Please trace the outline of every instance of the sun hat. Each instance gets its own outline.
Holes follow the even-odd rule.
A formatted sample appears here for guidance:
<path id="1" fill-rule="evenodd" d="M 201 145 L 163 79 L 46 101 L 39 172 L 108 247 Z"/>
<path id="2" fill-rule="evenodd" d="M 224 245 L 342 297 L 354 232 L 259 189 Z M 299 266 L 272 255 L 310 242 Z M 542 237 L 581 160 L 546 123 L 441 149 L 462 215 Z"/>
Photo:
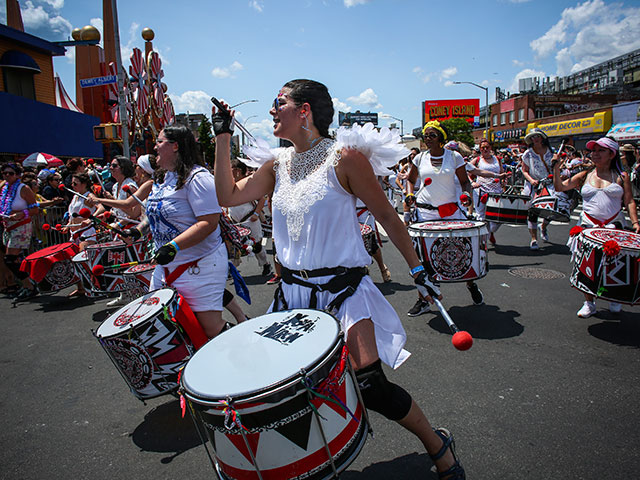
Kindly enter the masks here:
<path id="1" fill-rule="evenodd" d="M 633 145 L 629 144 L 624 144 L 621 148 L 620 146 L 620 151 L 629 152 L 634 152 L 634 148 Z"/>
<path id="2" fill-rule="evenodd" d="M 594 140 L 587 142 L 586 146 L 588 150 L 593 150 L 596 145 L 609 149 L 616 153 L 618 152 L 619 147 L 618 143 L 614 140 L 607 137 L 603 137 L 595 141 Z"/>
<path id="3" fill-rule="evenodd" d="M 539 128 L 533 128 L 526 134 L 525 138 L 525 142 L 530 146 L 532 142 L 531 138 L 536 135 L 540 135 L 543 139 L 548 139 L 547 135 L 544 131 Z"/>

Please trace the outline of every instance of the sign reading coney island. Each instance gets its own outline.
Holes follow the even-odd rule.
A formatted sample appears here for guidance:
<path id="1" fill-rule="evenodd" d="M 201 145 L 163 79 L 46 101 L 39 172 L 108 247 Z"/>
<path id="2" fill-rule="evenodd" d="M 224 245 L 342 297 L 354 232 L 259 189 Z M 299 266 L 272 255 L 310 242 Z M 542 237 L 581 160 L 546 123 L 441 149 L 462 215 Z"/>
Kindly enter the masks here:
<path id="1" fill-rule="evenodd" d="M 422 103 L 423 109 L 423 125 L 428 122 L 433 120 L 442 121 L 454 118 L 462 118 L 470 123 L 474 123 L 474 118 L 479 116 L 479 108 L 480 103 L 479 99 L 460 99 L 458 100 L 427 100 Z"/>

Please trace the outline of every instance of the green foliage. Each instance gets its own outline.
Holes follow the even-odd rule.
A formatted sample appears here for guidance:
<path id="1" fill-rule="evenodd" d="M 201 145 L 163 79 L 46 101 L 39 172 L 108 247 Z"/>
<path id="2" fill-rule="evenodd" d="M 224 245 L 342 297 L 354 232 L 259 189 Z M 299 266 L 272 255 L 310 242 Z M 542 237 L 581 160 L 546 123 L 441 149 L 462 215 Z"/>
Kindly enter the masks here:
<path id="1" fill-rule="evenodd" d="M 474 139 L 472 133 L 472 124 L 463 119 L 457 118 L 453 118 L 441 122 L 441 123 L 449 134 L 448 141 L 453 140 L 464 143 L 472 149 L 474 145 Z"/>
<path id="2" fill-rule="evenodd" d="M 198 140 L 205 163 L 212 168 L 215 161 L 215 144 L 213 140 L 212 130 L 212 126 L 208 118 L 205 115 L 198 128 Z"/>

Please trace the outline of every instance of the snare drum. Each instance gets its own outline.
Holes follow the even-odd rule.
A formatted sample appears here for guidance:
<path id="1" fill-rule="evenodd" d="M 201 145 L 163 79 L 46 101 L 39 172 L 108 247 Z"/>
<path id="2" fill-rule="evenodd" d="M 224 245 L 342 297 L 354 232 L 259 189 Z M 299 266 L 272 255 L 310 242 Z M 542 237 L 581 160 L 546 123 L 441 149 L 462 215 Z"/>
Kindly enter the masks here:
<path id="1" fill-rule="evenodd" d="M 32 280 L 38 284 L 38 288 L 44 292 L 53 292 L 58 291 L 72 285 L 78 281 L 73 264 L 71 260 L 78 251 L 78 246 L 71 242 L 67 242 L 60 244 L 51 246 L 33 253 L 25 258 L 22 263 L 20 268 L 23 272 L 27 273 Z"/>
<path id="2" fill-rule="evenodd" d="M 600 228 L 590 228 L 582 231 L 579 235 L 576 242 L 576 250 L 573 257 L 573 265 L 570 282 L 573 287 L 586 293 L 610 301 L 633 305 L 640 304 L 640 235 L 629 231 Z M 605 244 L 609 241 L 615 241 L 620 249 L 619 254 L 610 257 L 605 254 Z"/>
<path id="3" fill-rule="evenodd" d="M 141 400 L 156 397 L 176 390 L 178 386 L 178 373 L 195 351 L 206 342 L 207 338 L 191 310 L 181 295 L 171 288 L 165 288 L 148 293 L 123 307 L 105 320 L 94 334 L 130 388 L 132 393 Z"/>
<path id="4" fill-rule="evenodd" d="M 139 264 L 128 268 L 128 269 L 123 272 L 124 280 L 126 287 L 126 291 L 130 298 L 136 298 L 145 294 L 148 292 L 155 265 L 147 264 Z"/>
<path id="5" fill-rule="evenodd" d="M 371 256 L 378 250 L 375 248 L 376 242 L 375 233 L 371 227 L 371 226 L 361 223 L 359 224 L 361 233 L 366 251 Z"/>
<path id="6" fill-rule="evenodd" d="M 489 193 L 486 205 L 485 219 L 492 222 L 501 223 L 523 225 L 527 224 L 527 216 L 530 203 L 530 197 L 525 195 L 505 194 Z"/>
<path id="7" fill-rule="evenodd" d="M 423 264 L 430 266 L 429 273 L 433 275 L 436 281 L 445 283 L 475 280 L 486 276 L 488 269 L 487 245 L 488 231 L 485 222 L 468 220 L 447 220 L 443 221 L 430 221 L 412 224 L 408 228 L 409 235 L 413 238 L 414 246 Z"/>
<path id="8" fill-rule="evenodd" d="M 102 293 L 117 292 L 126 290 L 127 286 L 125 282 L 122 270 L 115 270 L 107 268 L 113 265 L 145 260 L 147 249 L 147 239 L 128 245 L 121 241 L 115 241 L 106 243 L 90 245 L 86 247 L 88 265 L 91 271 L 97 265 L 105 266 L 105 271 L 103 275 L 94 277 L 94 291 Z"/>
<path id="9" fill-rule="evenodd" d="M 356 457 L 365 443 L 367 428 L 366 412 L 360 398 L 338 321 L 326 312 L 302 309 L 267 314 L 242 323 L 216 337 L 195 354 L 185 367 L 181 380 L 181 390 L 191 406 L 190 410 L 210 438 L 214 451 L 217 473 L 221 479 L 255 480 L 314 479 L 331 478 L 346 468 Z"/>
<path id="10" fill-rule="evenodd" d="M 552 221 L 556 221 L 566 223 L 570 221 L 571 205 L 571 200 L 568 194 L 564 192 L 556 192 L 551 184 L 544 187 L 534 195 L 530 205 L 530 211 L 536 214 L 540 217 Z"/>

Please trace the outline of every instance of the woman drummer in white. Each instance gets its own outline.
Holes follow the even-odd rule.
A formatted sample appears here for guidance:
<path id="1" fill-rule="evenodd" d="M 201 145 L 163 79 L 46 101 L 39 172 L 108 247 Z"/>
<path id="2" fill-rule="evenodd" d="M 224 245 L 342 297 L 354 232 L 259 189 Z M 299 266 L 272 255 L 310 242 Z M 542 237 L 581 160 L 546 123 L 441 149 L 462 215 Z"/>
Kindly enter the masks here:
<path id="1" fill-rule="evenodd" d="M 277 158 L 268 160 L 253 176 L 236 183 L 231 174 L 229 154 L 232 116 L 224 110 L 213 117 L 216 146 L 215 180 L 220 202 L 224 205 L 242 204 L 273 192 L 273 233 L 283 269 L 282 295 L 277 304 L 287 303 L 289 307 L 315 308 L 329 308 L 333 305 L 347 335 L 347 343 L 366 406 L 396 421 L 419 437 L 444 478 L 464 479 L 464 471 L 450 448 L 452 437 L 445 429 L 433 430 L 423 413 L 407 392 L 387 380 L 381 367 L 380 360 L 395 368 L 405 360 L 408 354 L 403 348 L 406 336 L 398 317 L 368 276 L 366 266 L 371 261 L 363 245 L 355 210 L 356 196 L 364 202 L 412 268 L 418 287 L 434 296 L 440 293 L 429 284 L 405 228 L 383 193 L 367 158 L 357 150 L 340 146 L 366 136 L 373 139 L 379 138 L 372 126 L 360 135 L 338 134 L 338 142 L 329 139 L 328 128 L 333 119 L 333 103 L 325 86 L 309 80 L 293 80 L 281 89 L 270 112 L 274 120 L 274 136 L 291 140 L 294 146 L 277 151 Z M 343 285 L 336 293 L 317 291 L 317 285 L 328 286 Z M 340 299 L 350 286 L 352 295 Z"/>
<path id="2" fill-rule="evenodd" d="M 419 179 L 420 188 L 415 196 L 416 212 L 416 222 L 435 220 L 450 220 L 465 219 L 464 213 L 459 209 L 455 179 L 457 178 L 464 193 L 468 197 L 467 203 L 471 202 L 472 194 L 470 182 L 468 178 L 463 157 L 457 152 L 444 148 L 447 138 L 447 133 L 438 121 L 430 121 L 423 128 L 423 137 L 428 150 L 414 157 L 408 180 L 409 192 L 409 198 L 413 197 L 413 185 Z M 416 316 L 429 311 L 429 304 L 424 298 L 419 297 L 416 303 L 408 313 L 409 316 Z M 468 281 L 467 285 L 474 304 L 479 305 L 484 303 L 483 295 L 474 281 Z M 428 259 L 422 259 L 424 265 L 428 266 Z"/>
<path id="3" fill-rule="evenodd" d="M 493 153 L 491 143 L 486 139 L 481 139 L 479 146 L 481 155 L 473 161 L 473 165 L 479 169 L 492 172 L 498 176 L 503 173 L 502 163 Z M 502 193 L 502 187 L 499 181 L 492 179 L 482 177 L 478 177 L 472 185 L 473 188 L 478 188 L 478 201 L 476 204 L 476 211 L 479 217 L 484 221 L 486 213 L 486 199 L 485 194 L 492 193 L 498 194 Z M 490 235 L 489 239 L 492 244 L 496 245 L 495 234 L 501 224 L 494 222 L 488 222 Z"/>
<path id="4" fill-rule="evenodd" d="M 580 172 L 570 178 L 562 180 L 560 163 L 557 154 L 553 158 L 554 186 L 557 192 L 580 188 L 583 201 L 583 210 L 579 224 L 585 228 L 599 227 L 622 228 L 626 223 L 621 205 L 625 205 L 632 223 L 632 228 L 636 233 L 640 233 L 636 207 L 628 174 L 623 170 L 618 151 L 618 143 L 606 136 L 596 141 L 587 142 L 587 148 L 592 151 L 592 160 L 594 168 Z M 588 318 L 596 312 L 595 297 L 585 293 L 585 302 L 577 314 L 580 318 Z M 620 312 L 621 304 L 610 302 L 610 312 Z"/>

